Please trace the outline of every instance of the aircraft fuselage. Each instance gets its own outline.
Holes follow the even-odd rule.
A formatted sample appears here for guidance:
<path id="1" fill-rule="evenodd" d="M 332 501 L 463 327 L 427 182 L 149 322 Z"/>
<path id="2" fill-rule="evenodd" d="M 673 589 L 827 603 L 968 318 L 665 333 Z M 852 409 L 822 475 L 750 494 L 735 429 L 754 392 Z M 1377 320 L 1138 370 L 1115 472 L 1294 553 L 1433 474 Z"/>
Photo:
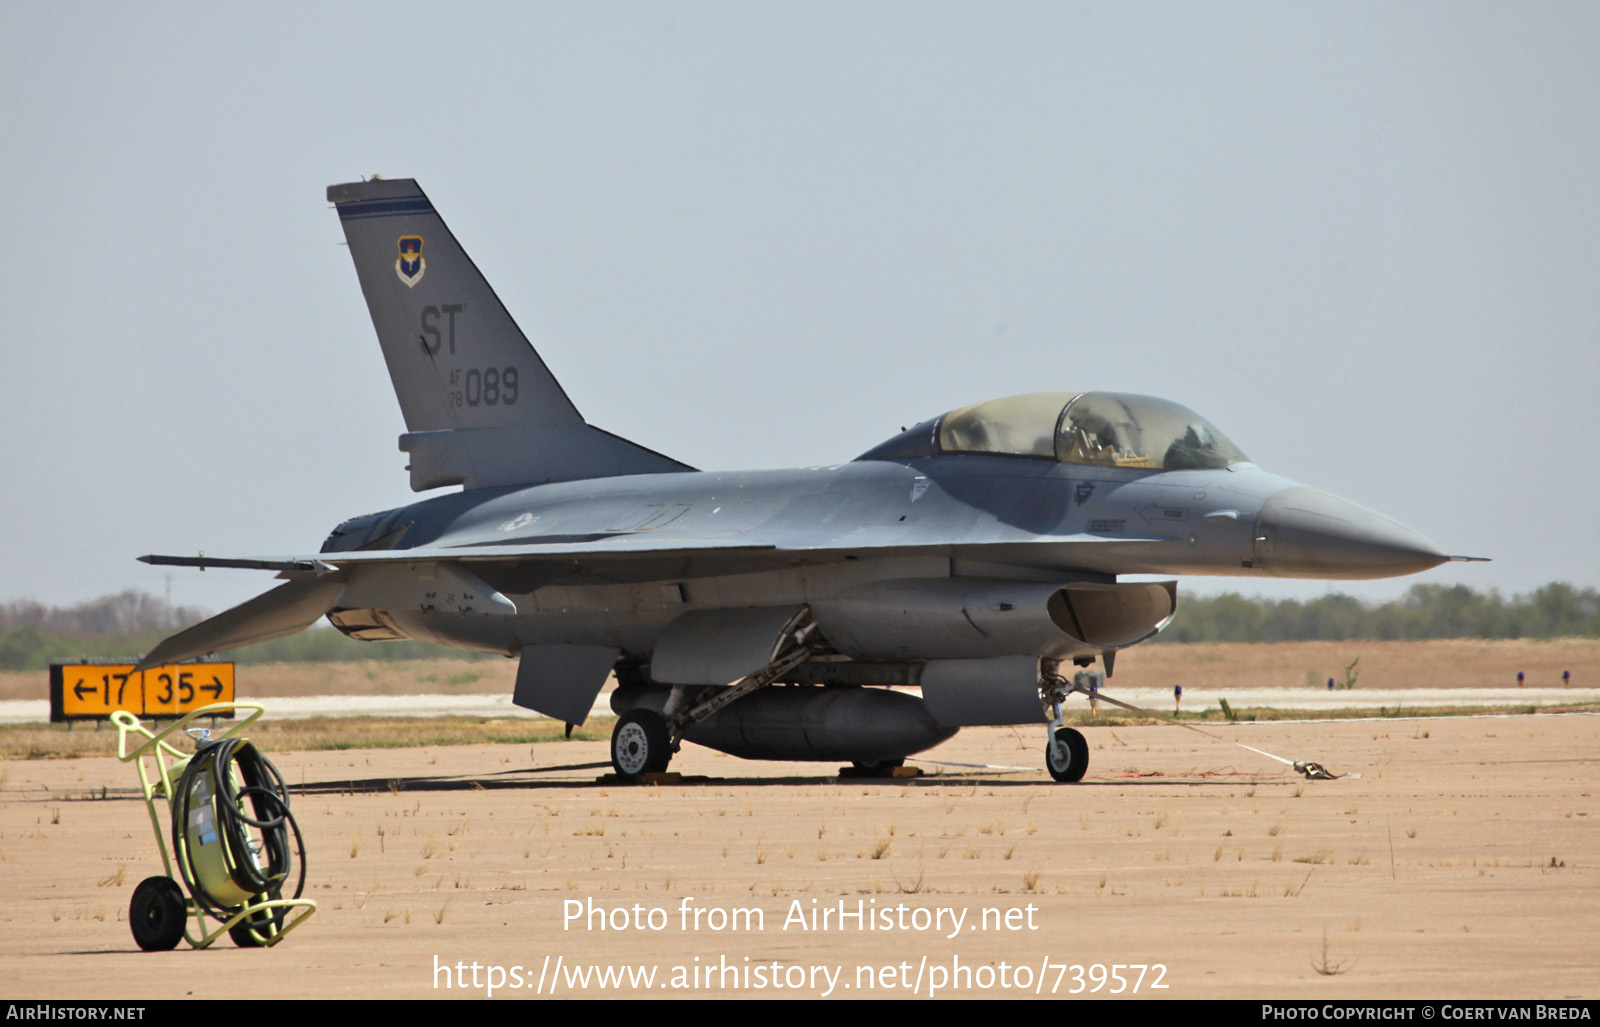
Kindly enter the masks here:
<path id="1" fill-rule="evenodd" d="M 897 461 L 876 459 L 787 471 L 660 473 L 451 494 L 345 523 L 329 541 L 329 552 L 393 541 L 387 548 L 494 552 L 496 546 L 561 543 L 594 553 L 647 544 L 664 551 L 640 552 L 621 567 L 582 558 L 533 565 L 485 560 L 470 565 L 475 576 L 515 603 L 516 615 L 498 617 L 480 604 L 466 615 L 439 601 L 437 584 L 404 565 L 363 566 L 352 577 L 338 606 L 384 608 L 408 636 L 508 654 L 527 644 L 614 645 L 627 652 L 648 653 L 663 626 L 687 610 L 806 602 L 820 609 L 870 582 L 947 578 L 1052 583 L 1117 580 L 1117 575 L 1335 576 L 1378 577 L 1414 572 L 1444 559 L 1426 540 L 1384 517 L 1246 464 L 1218 470 L 1147 471 L 968 454 Z M 1274 517 L 1274 509 L 1308 496 L 1321 506 Z M 1303 521 L 1322 530 L 1315 539 Z"/>

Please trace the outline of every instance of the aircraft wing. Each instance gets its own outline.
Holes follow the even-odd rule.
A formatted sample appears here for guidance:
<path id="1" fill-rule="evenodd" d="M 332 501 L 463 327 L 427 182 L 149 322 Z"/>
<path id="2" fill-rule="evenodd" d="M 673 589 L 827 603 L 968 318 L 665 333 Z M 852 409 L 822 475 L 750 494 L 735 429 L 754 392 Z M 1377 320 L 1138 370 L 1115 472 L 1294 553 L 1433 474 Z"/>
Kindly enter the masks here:
<path id="1" fill-rule="evenodd" d="M 714 556 L 726 560 L 748 560 L 751 570 L 802 563 L 826 562 L 852 554 L 875 555 L 877 551 L 891 551 L 896 555 L 943 555 L 977 557 L 996 551 L 1037 550 L 1044 546 L 1091 547 L 1158 544 L 1178 541 L 1169 537 L 1112 537 L 1087 534 L 1031 536 L 1012 540 L 907 545 L 899 537 L 834 539 L 818 546 L 794 542 L 751 543 L 747 538 L 663 538 L 657 534 L 640 532 L 626 535 L 606 536 L 587 541 L 531 542 L 335 552 L 295 556 L 227 558 L 205 556 L 147 555 L 138 559 L 151 565 L 273 570 L 292 575 L 323 575 L 338 569 L 377 564 L 410 564 L 435 562 L 538 563 L 580 564 L 617 573 L 632 561 L 645 565 L 662 559 L 683 560 Z"/>

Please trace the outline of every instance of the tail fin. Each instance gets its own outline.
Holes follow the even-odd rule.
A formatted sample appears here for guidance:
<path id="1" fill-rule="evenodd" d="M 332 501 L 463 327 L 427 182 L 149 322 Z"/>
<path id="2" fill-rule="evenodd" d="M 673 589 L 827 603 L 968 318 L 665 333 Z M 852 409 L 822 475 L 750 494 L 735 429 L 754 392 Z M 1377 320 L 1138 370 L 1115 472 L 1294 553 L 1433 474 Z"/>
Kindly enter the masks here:
<path id="1" fill-rule="evenodd" d="M 473 488 L 687 470 L 685 465 L 587 424 L 413 179 L 371 181 L 330 186 L 326 195 L 336 206 L 408 430 L 399 447 L 411 455 L 411 485 L 417 491 L 457 483 Z"/>

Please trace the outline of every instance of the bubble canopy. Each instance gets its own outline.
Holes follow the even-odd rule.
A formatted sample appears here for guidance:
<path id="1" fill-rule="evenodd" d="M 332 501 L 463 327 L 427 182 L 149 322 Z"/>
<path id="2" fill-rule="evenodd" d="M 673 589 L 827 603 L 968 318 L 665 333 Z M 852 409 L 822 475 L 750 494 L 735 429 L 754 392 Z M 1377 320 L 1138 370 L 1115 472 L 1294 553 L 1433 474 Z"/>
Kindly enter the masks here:
<path id="1" fill-rule="evenodd" d="M 1154 470 L 1221 469 L 1249 458 L 1205 419 L 1182 405 L 1154 397 L 1106 392 L 1048 392 L 995 399 L 950 411 L 936 421 L 926 439 L 938 453 L 977 453 L 1047 459 L 1070 463 Z M 893 441 L 865 456 L 888 458 Z"/>

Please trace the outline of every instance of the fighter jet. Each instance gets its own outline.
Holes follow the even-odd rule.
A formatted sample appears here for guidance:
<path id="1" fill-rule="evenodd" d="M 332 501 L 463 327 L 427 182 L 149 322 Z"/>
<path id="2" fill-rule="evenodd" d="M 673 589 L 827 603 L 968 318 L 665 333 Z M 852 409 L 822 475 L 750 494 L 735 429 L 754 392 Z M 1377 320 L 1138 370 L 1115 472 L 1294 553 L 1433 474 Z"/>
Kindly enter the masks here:
<path id="1" fill-rule="evenodd" d="M 1084 736 L 1062 723 L 1072 669 L 1099 662 L 1110 676 L 1117 652 L 1153 638 L 1175 615 L 1177 582 L 1119 581 L 1126 574 L 1364 579 L 1409 574 L 1452 560 L 1418 533 L 1378 513 L 1263 470 L 1200 414 L 1161 398 L 1096 391 L 1043 392 L 979 402 L 935 416 L 843 463 L 787 471 L 704 472 L 587 423 L 414 180 L 374 180 L 329 187 L 404 417 L 412 490 L 454 490 L 337 525 L 316 554 L 239 558 L 142 556 L 148 564 L 276 570 L 284 585 L 160 642 L 143 665 L 163 664 L 294 633 L 323 617 L 356 640 L 416 639 L 520 659 L 512 701 L 567 723 L 581 723 L 614 673 L 612 763 L 627 779 L 664 771 L 684 740 L 750 759 L 838 761 L 881 771 L 942 742 L 967 725 L 1044 725 L 1047 770 L 1058 781 L 1080 781 L 1089 761 Z"/>

